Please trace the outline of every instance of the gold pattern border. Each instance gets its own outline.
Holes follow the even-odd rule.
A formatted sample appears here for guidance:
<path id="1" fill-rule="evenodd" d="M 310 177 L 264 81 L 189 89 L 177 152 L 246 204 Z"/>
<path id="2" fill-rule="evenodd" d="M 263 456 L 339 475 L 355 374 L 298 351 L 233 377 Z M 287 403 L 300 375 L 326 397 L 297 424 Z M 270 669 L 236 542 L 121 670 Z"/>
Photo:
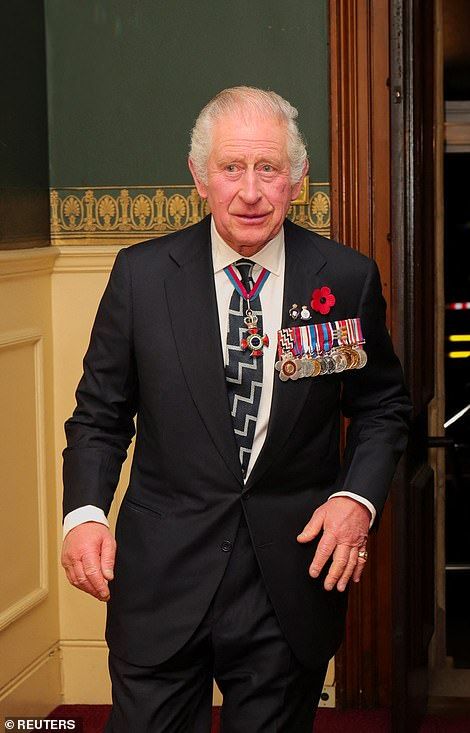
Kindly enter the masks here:
<path id="1" fill-rule="evenodd" d="M 209 212 L 207 202 L 199 197 L 196 189 L 190 185 L 172 185 L 168 186 L 108 187 L 80 187 L 51 189 L 50 194 L 51 239 L 53 244 L 60 245 L 108 243 L 113 244 L 129 244 L 173 232 L 197 223 Z M 330 206 L 329 183 L 311 183 L 306 176 L 299 198 L 294 201 L 288 213 L 289 218 L 296 223 L 325 236 L 330 235 Z"/>

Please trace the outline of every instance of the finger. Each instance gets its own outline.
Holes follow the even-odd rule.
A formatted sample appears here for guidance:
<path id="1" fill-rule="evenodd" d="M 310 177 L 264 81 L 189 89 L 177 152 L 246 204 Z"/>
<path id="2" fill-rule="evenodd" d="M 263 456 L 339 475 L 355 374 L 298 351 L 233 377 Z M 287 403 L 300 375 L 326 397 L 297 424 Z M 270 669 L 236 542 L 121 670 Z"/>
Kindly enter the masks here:
<path id="1" fill-rule="evenodd" d="M 98 600 L 103 601 L 107 599 L 102 598 L 100 594 L 96 591 L 86 578 L 78 579 L 76 586 L 78 590 L 82 591 L 90 595 Z"/>
<path id="2" fill-rule="evenodd" d="M 312 540 L 319 534 L 323 527 L 324 517 L 325 511 L 322 504 L 313 514 L 311 518 L 302 531 L 297 537 L 297 541 L 302 542 L 307 542 Z"/>
<path id="3" fill-rule="evenodd" d="M 83 568 L 86 578 L 92 587 L 98 594 L 104 600 L 109 598 L 109 592 L 107 582 L 102 573 L 101 568 L 99 555 L 95 552 L 88 552 L 82 556 L 82 560 Z"/>
<path id="4" fill-rule="evenodd" d="M 101 551 L 101 570 L 105 579 L 110 580 L 114 577 L 113 571 L 115 559 L 116 545 L 114 538 L 110 535 L 103 540 Z"/>
<path id="5" fill-rule="evenodd" d="M 74 582 L 73 584 L 77 587 L 81 587 L 86 581 L 86 577 L 81 561 L 75 559 L 72 566 L 74 577 Z"/>
<path id="6" fill-rule="evenodd" d="M 65 565 L 64 566 L 65 571 L 70 584 L 78 589 L 91 594 L 91 595 L 95 595 L 94 589 L 89 585 L 80 562 L 76 560 L 75 564 Z"/>
<path id="7" fill-rule="evenodd" d="M 337 543 L 334 535 L 325 531 L 318 545 L 313 559 L 309 569 L 309 572 L 312 577 L 318 577 L 324 566 L 334 551 Z"/>
<path id="8" fill-rule="evenodd" d="M 354 572 L 357 565 L 358 551 L 359 550 L 355 547 L 350 548 L 350 553 L 348 561 L 345 569 L 342 575 L 337 584 L 338 591 L 343 592 L 346 588 L 346 587 Z"/>
<path id="9" fill-rule="evenodd" d="M 332 590 L 335 586 L 342 576 L 347 566 L 350 556 L 351 546 L 344 544 L 336 546 L 333 555 L 333 561 L 330 567 L 327 575 L 325 579 L 324 586 L 326 590 Z"/>
<path id="10" fill-rule="evenodd" d="M 87 578 L 85 570 L 81 561 L 76 559 L 73 564 L 73 570 L 74 578 L 73 585 L 82 591 L 87 593 L 100 600 L 105 600 L 93 586 Z"/>
<path id="11" fill-rule="evenodd" d="M 357 560 L 356 566 L 353 574 L 352 579 L 356 583 L 360 581 L 361 576 L 365 568 L 367 562 L 365 558 L 358 557 Z"/>
<path id="12" fill-rule="evenodd" d="M 66 575 L 68 580 L 71 585 L 76 585 L 77 583 L 76 575 L 75 573 L 72 565 L 63 565 Z"/>

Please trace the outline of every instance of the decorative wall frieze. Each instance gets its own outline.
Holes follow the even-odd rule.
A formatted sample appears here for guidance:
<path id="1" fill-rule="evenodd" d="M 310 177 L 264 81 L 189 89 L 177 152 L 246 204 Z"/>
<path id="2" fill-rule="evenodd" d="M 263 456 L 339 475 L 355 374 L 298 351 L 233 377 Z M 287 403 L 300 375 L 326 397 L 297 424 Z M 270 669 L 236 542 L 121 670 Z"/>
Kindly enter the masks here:
<path id="1" fill-rule="evenodd" d="M 209 211 L 206 201 L 200 198 L 194 186 L 188 185 L 168 186 L 106 187 L 81 187 L 52 189 L 50 193 L 51 220 L 51 243 L 58 245 L 94 244 L 107 242 L 111 244 L 128 244 L 163 235 L 185 228 L 200 221 Z M 293 202 L 288 215 L 291 220 L 300 225 L 326 236 L 330 235 L 330 198 L 329 183 L 310 182 L 307 176 L 299 198 Z"/>

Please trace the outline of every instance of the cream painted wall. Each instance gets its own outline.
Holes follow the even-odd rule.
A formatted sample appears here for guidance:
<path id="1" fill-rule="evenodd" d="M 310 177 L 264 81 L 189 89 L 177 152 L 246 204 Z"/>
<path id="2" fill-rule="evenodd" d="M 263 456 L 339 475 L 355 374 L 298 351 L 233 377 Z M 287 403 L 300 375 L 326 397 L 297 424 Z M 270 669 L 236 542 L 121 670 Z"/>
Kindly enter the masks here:
<path id="1" fill-rule="evenodd" d="M 2 571 L 0 575 L 0 715 L 44 714 L 60 703 L 61 682 L 60 675 L 57 551 L 56 499 L 53 412 L 52 315 L 50 281 L 56 250 L 51 247 L 39 249 L 0 251 L 0 401 L 2 416 L 0 431 L 0 487 L 1 495 L 0 532 L 0 555 L 2 559 Z"/>
<path id="2" fill-rule="evenodd" d="M 82 371 L 82 360 L 89 341 L 90 332 L 99 301 L 105 287 L 118 248 L 110 246 L 96 248 L 87 246 L 59 248 L 52 278 L 53 324 L 54 336 L 54 365 L 56 472 L 57 493 L 56 502 L 57 532 L 61 539 L 62 507 L 62 465 L 61 454 L 65 445 L 64 422 L 71 414 L 75 405 L 74 393 Z M 63 663 L 64 703 L 110 703 L 110 688 L 107 670 L 107 649 L 104 640 L 105 604 L 71 587 L 67 581 L 64 572 L 59 571 L 59 599 L 60 633 Z M 121 480 L 111 514 L 112 524 L 115 520 L 118 504 L 126 485 L 130 462 L 128 458 L 122 472 Z"/>

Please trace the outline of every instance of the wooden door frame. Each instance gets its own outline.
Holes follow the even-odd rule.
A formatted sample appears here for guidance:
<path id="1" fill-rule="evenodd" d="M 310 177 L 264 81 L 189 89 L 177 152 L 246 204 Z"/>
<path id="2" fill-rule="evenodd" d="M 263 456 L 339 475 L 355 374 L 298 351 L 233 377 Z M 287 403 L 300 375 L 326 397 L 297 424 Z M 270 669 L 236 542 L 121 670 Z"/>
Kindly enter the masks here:
<path id="1" fill-rule="evenodd" d="M 388 325 L 415 404 L 415 424 L 408 458 L 401 462 L 378 532 L 370 536 L 370 561 L 362 583 L 351 590 L 345 642 L 336 659 L 336 689 L 339 708 L 392 706 L 394 730 L 408 730 L 415 712 L 409 709 L 410 685 L 424 691 L 424 680 L 407 678 L 405 672 L 427 664 L 422 655 L 419 661 L 410 659 L 416 651 L 409 636 L 409 617 L 414 614 L 416 625 L 423 617 L 422 642 L 424 648 L 432 632 L 433 618 L 426 618 L 429 598 L 421 598 L 414 587 L 409 564 L 429 524 L 411 512 L 410 497 L 404 486 L 416 489 L 427 513 L 433 509 L 432 473 L 427 464 L 427 407 L 434 395 L 433 311 L 425 314 L 427 283 L 433 281 L 434 228 L 433 222 L 435 163 L 433 143 L 435 108 L 429 105 L 434 92 L 434 5 L 417 0 L 330 0 L 330 40 L 332 236 L 376 259 L 380 269 L 388 308 Z M 423 242 L 429 243 L 429 256 L 423 257 Z M 424 696 L 416 694 L 422 706 Z"/>
<path id="2" fill-rule="evenodd" d="M 391 85 L 400 97 L 400 103 L 391 106 L 391 123 L 392 239 L 394 246 L 395 333 L 413 403 L 414 415 L 409 447 L 397 484 L 402 488 L 393 497 L 393 551 L 392 722 L 394 731 L 416 730 L 427 703 L 429 669 L 428 646 L 434 631 L 434 553 L 435 531 L 434 527 L 435 485 L 433 471 L 429 463 L 428 436 L 429 409 L 433 402 L 435 391 L 435 341 L 434 320 L 435 298 L 435 262 L 436 102 L 436 70 L 435 3 L 424 0 L 391 0 Z M 417 578 L 412 571 L 418 564 L 421 570 Z"/>
<path id="3" fill-rule="evenodd" d="M 330 73 L 331 149 L 332 237 L 376 259 L 380 269 L 385 297 L 388 303 L 388 325 L 393 327 L 390 184 L 389 0 L 330 0 Z M 345 641 L 335 660 L 337 705 L 341 708 L 388 706 L 391 700 L 391 645 L 392 625 L 391 608 L 392 522 L 390 502 L 386 502 L 379 533 L 372 532 L 369 543 L 370 562 L 359 586 L 351 589 Z M 400 344 L 394 343 L 400 355 Z"/>
<path id="4" fill-rule="evenodd" d="M 435 146 L 436 150 L 435 173 L 435 309 L 434 315 L 436 348 L 435 357 L 435 397 L 430 406 L 429 419 L 429 432 L 431 436 L 444 437 L 445 407 L 445 297 L 444 274 L 444 168 L 445 134 L 444 66 L 443 15 L 443 0 L 434 0 L 435 26 Z M 436 630 L 430 647 L 430 666 L 433 671 L 445 667 L 446 661 L 446 632 L 445 565 L 446 561 L 445 538 L 446 454 L 442 448 L 430 448 L 430 461 L 436 477 L 435 516 L 436 522 L 435 543 L 435 585 L 436 589 L 435 606 L 435 620 Z"/>

